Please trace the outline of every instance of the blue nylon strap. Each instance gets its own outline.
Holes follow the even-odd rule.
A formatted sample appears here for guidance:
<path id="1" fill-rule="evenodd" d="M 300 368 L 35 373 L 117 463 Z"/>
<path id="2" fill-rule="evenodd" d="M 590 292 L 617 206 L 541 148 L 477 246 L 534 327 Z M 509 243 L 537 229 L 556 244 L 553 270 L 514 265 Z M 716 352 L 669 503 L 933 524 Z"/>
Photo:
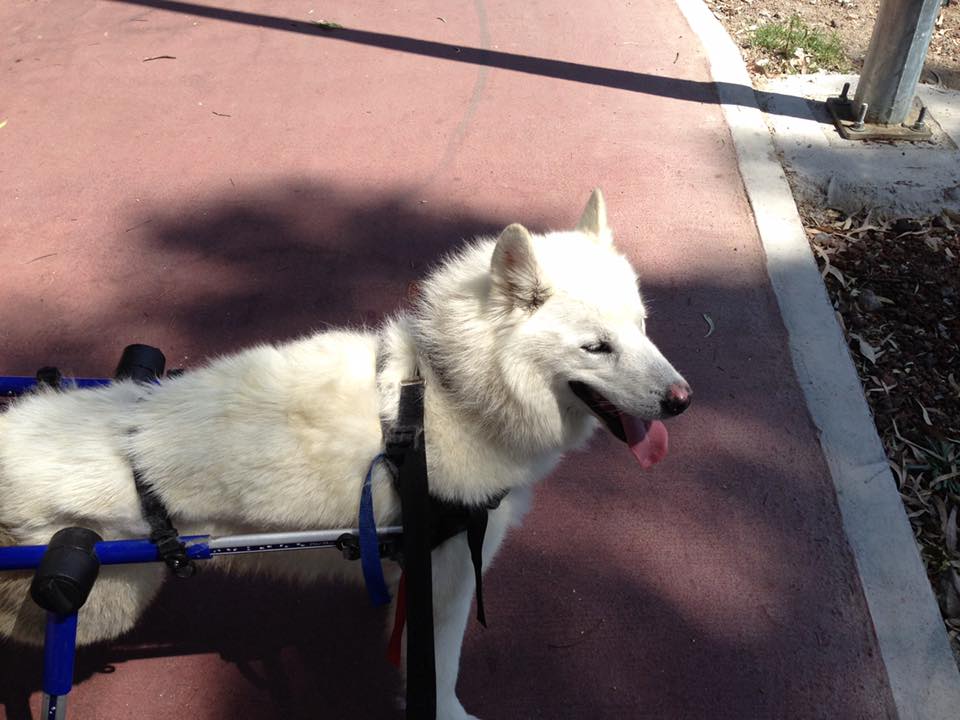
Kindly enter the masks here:
<path id="1" fill-rule="evenodd" d="M 377 465 L 386 458 L 381 452 L 372 460 L 362 487 L 359 514 L 359 541 L 362 569 L 367 590 L 373 606 L 387 605 L 391 599 L 385 581 L 379 551 L 379 545 L 373 507 L 372 488 L 372 474 Z"/>

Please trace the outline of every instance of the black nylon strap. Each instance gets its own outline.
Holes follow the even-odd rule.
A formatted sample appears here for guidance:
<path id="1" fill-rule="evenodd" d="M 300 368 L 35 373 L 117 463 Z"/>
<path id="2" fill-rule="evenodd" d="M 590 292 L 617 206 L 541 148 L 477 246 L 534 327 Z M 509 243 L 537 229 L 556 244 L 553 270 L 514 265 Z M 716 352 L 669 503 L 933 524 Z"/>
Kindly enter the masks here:
<path id="1" fill-rule="evenodd" d="M 469 515 L 467 527 L 467 540 L 475 575 L 477 614 L 477 620 L 483 627 L 487 626 L 485 616 L 482 587 L 482 553 L 484 538 L 488 521 L 488 508 L 484 508 L 472 510 Z"/>
<path id="2" fill-rule="evenodd" d="M 407 638 L 406 717 L 411 720 L 434 720 L 436 716 L 436 676 L 433 621 L 431 552 L 433 548 L 430 525 L 431 504 L 429 494 L 423 423 L 424 384 L 422 380 L 402 382 L 398 421 L 386 438 L 386 453 L 397 469 L 397 482 L 403 521 L 403 555 L 406 580 Z"/>
<path id="3" fill-rule="evenodd" d="M 133 476 L 140 503 L 142 516 L 151 529 L 150 540 L 157 548 L 158 554 L 177 577 L 189 577 L 195 574 L 196 566 L 187 554 L 185 545 L 180 542 L 178 533 L 171 521 L 168 511 L 160 498 L 145 481 L 140 470 L 131 462 Z M 144 344 L 133 344 L 125 347 L 115 373 L 116 380 L 131 379 L 138 383 L 146 384 L 156 382 L 163 374 L 165 367 L 165 355 L 158 349 Z M 140 397 L 138 403 L 145 398 Z"/>
<path id="4" fill-rule="evenodd" d="M 196 569 L 194 562 L 188 557 L 185 546 L 179 539 L 179 535 L 172 522 L 165 506 L 153 490 L 145 482 L 140 471 L 135 468 L 133 472 L 134 480 L 140 503 L 142 515 L 150 527 L 150 540 L 157 548 L 158 554 L 176 576 L 182 578 L 194 576 Z"/>
<path id="5" fill-rule="evenodd" d="M 470 505 L 442 500 L 430 495 L 426 460 L 424 422 L 424 382 L 417 372 L 417 380 L 402 381 L 397 421 L 392 428 L 384 427 L 385 451 L 401 503 L 403 530 L 402 554 L 404 563 L 407 636 L 407 688 L 406 717 L 410 720 L 434 720 L 436 716 L 436 662 L 434 645 L 432 575 L 431 551 L 451 538 L 465 531 L 476 583 L 477 619 L 486 628 L 482 581 L 482 553 L 489 511 L 498 507 L 506 492 L 496 495 L 483 505 Z M 378 369 L 382 362 L 378 356 Z"/>
<path id="6" fill-rule="evenodd" d="M 488 521 L 489 510 L 497 507 L 503 495 L 499 495 L 486 505 L 474 506 L 440 500 L 430 496 L 430 512 L 431 544 L 433 548 L 439 547 L 447 540 L 466 531 L 468 544 L 476 582 L 477 620 L 486 628 L 483 598 L 482 577 L 482 548 Z"/>

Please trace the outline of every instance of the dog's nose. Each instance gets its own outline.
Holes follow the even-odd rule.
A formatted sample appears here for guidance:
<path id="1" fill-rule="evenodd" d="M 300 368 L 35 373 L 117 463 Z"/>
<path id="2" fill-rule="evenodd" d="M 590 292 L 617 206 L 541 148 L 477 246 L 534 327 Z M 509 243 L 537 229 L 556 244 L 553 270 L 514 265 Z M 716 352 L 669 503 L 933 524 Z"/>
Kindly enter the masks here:
<path id="1" fill-rule="evenodd" d="M 669 386 L 664 397 L 661 401 L 661 408 L 664 415 L 669 416 L 675 416 L 680 414 L 685 411 L 690 404 L 691 400 L 692 391 L 690 387 L 686 382 L 681 383 L 675 383 Z"/>

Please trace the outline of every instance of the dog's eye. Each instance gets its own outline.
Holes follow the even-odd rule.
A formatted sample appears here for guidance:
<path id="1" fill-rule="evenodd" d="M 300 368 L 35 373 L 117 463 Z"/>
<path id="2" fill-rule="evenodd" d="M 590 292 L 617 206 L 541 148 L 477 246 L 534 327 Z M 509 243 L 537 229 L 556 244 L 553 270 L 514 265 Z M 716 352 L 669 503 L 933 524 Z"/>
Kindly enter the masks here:
<path id="1" fill-rule="evenodd" d="M 591 344 L 584 345 L 580 348 L 588 353 L 607 354 L 614 352 L 612 347 L 607 341 L 598 341 Z"/>

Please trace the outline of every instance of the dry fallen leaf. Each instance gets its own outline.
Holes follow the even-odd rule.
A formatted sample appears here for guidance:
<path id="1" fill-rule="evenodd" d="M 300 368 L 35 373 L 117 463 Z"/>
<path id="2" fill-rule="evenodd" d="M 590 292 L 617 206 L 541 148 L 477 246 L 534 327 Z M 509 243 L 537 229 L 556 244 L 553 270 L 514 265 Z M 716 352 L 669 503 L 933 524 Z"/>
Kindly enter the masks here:
<path id="1" fill-rule="evenodd" d="M 831 265 L 829 265 L 824 269 L 832 275 L 833 275 L 845 288 L 847 284 L 842 273 L 835 267 Z"/>
<path id="2" fill-rule="evenodd" d="M 938 496 L 933 496 L 933 502 L 937 512 L 939 521 L 940 527 L 945 529 L 948 521 L 948 512 L 944 500 Z"/>
<path id="3" fill-rule="evenodd" d="M 871 345 L 858 334 L 854 333 L 850 333 L 850 337 L 858 341 L 859 351 L 866 359 L 875 364 L 878 354 L 878 350 Z"/>
<path id="4" fill-rule="evenodd" d="M 840 282 L 842 286 L 846 287 L 847 284 L 842 273 L 831 264 L 828 251 L 814 244 L 813 248 L 817 254 L 821 257 L 824 263 L 824 266 L 821 272 L 821 277 L 825 278 L 827 274 L 831 274 L 833 276 Z"/>
<path id="5" fill-rule="evenodd" d="M 957 546 L 957 506 L 953 506 L 950 510 L 944 533 L 945 535 L 945 542 L 948 552 L 955 553 Z"/>
<path id="6" fill-rule="evenodd" d="M 702 315 L 708 326 L 708 331 L 704 337 L 710 337 L 713 333 L 715 329 L 715 324 L 710 315 L 704 312 Z"/>

